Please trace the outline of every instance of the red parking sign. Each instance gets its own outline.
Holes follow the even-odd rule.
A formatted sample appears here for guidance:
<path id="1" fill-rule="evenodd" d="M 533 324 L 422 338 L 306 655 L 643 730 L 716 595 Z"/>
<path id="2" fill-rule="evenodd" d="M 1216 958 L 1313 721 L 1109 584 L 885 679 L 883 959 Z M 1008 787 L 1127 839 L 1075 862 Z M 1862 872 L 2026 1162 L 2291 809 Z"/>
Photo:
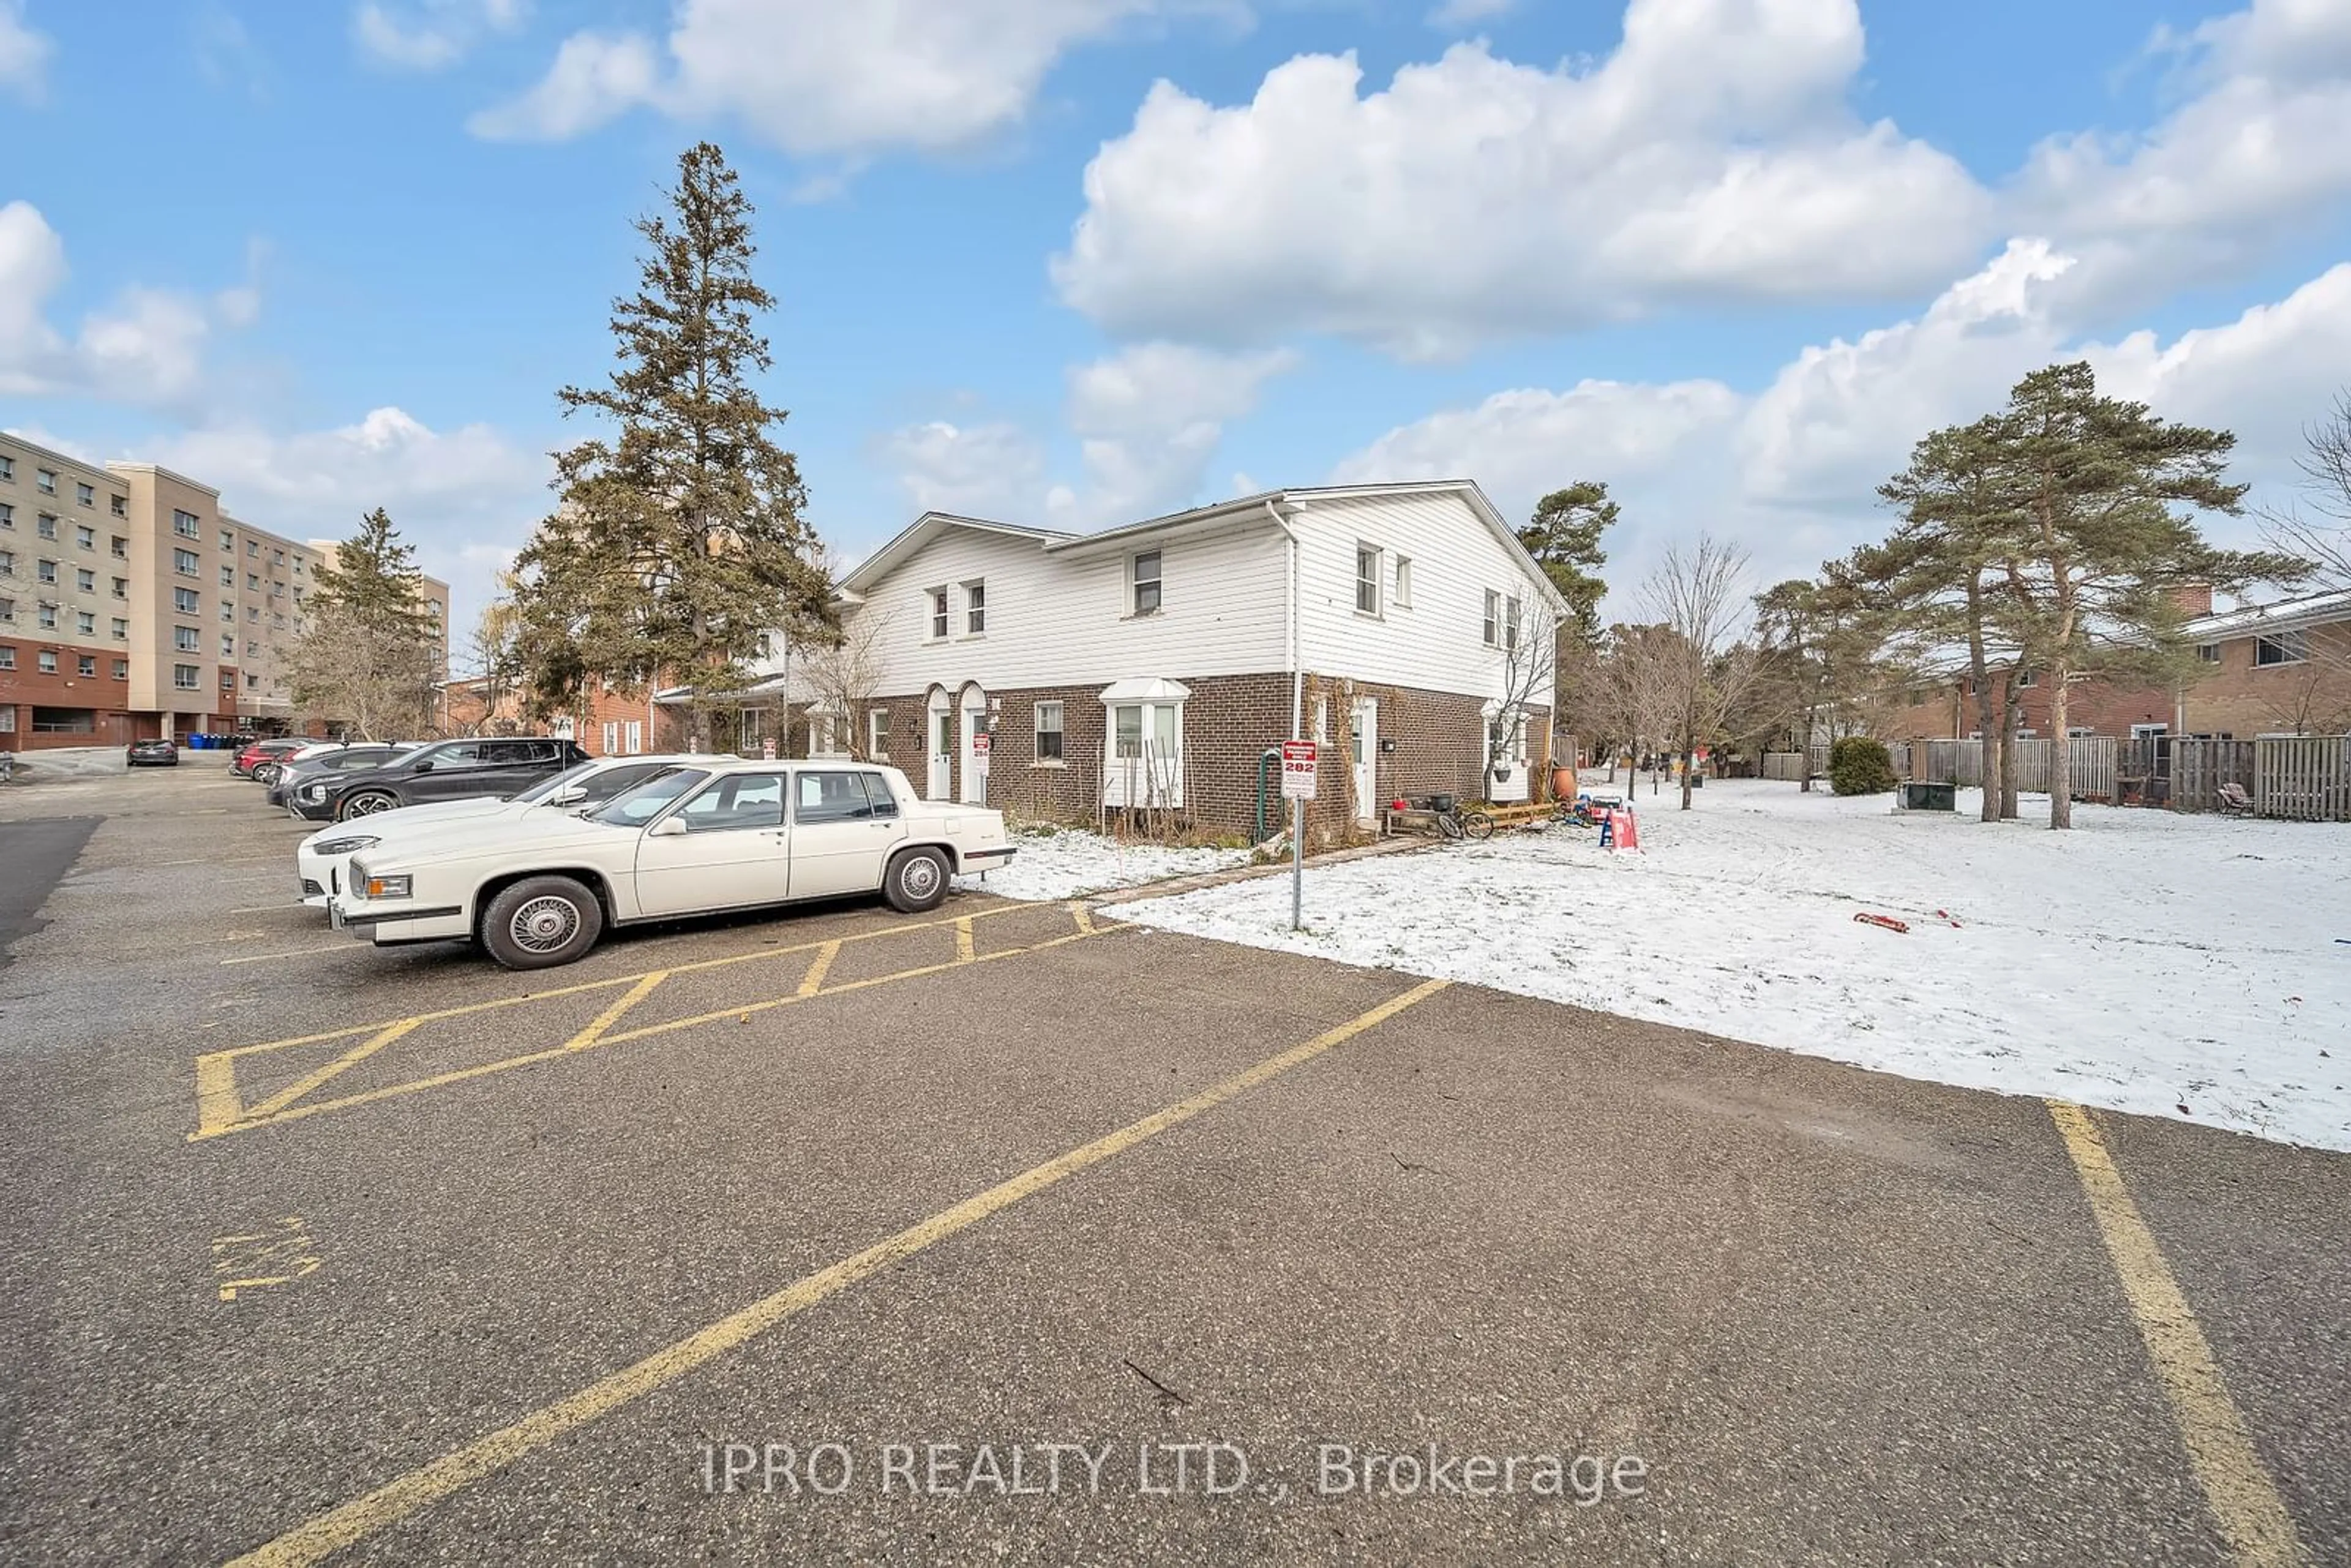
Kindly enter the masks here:
<path id="1" fill-rule="evenodd" d="M 1281 744 L 1282 770 L 1280 794 L 1283 799 L 1315 800 L 1319 768 L 1317 743 L 1307 740 L 1290 740 Z"/>

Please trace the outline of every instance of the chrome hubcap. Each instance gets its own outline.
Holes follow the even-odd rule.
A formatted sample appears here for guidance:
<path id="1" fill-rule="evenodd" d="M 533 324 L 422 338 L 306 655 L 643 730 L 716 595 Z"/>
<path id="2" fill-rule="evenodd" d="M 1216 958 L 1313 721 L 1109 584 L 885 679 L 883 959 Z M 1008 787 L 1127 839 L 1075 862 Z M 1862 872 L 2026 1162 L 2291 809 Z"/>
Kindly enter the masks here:
<path id="1" fill-rule="evenodd" d="M 901 872 L 902 889 L 911 897 L 917 899 L 925 898 L 936 887 L 939 874 L 935 862 L 927 856 L 916 856 L 906 862 Z"/>
<path id="2" fill-rule="evenodd" d="M 509 933 L 517 946 L 530 953 L 542 954 L 558 950 L 569 942 L 580 928 L 580 911 L 569 901 L 554 895 L 533 899 L 516 911 L 509 923 Z"/>

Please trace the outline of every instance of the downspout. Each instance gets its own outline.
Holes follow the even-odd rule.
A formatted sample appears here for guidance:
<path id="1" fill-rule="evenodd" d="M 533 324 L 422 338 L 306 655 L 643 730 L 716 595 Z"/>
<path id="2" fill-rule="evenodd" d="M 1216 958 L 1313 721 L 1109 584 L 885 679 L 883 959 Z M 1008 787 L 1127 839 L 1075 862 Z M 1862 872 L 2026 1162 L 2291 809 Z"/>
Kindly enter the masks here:
<path id="1" fill-rule="evenodd" d="M 1288 541 L 1285 643 L 1292 688 L 1290 738 L 1302 738 L 1302 673 L 1301 669 L 1299 617 L 1300 564 L 1300 538 L 1271 499 L 1263 503 L 1268 515 Z"/>

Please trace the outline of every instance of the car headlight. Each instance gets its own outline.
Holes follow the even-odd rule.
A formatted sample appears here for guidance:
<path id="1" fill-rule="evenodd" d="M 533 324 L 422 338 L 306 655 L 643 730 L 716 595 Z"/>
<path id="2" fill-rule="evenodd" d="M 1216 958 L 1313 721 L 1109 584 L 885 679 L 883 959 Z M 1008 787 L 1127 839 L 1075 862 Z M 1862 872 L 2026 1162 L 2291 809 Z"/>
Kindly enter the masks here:
<path id="1" fill-rule="evenodd" d="M 350 854 L 378 843 L 381 838 L 371 835 L 356 835 L 331 839 L 312 846 L 312 852 L 324 856 Z"/>
<path id="2" fill-rule="evenodd" d="M 365 879 L 365 897 L 371 900 L 405 899 L 411 895 L 413 879 L 409 874 L 380 875 L 371 874 Z"/>

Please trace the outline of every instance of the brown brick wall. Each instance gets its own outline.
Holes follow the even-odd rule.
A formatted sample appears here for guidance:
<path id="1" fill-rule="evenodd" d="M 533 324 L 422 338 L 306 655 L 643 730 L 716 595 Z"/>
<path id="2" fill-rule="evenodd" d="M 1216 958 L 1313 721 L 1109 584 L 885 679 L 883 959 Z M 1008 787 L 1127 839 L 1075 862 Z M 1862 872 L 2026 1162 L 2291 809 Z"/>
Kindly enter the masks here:
<path id="1" fill-rule="evenodd" d="M 2218 644 L 2220 662 L 2182 695 L 2185 734 L 2226 734 L 2241 739 L 2274 732 L 2336 734 L 2351 731 L 2351 622 L 2313 628 L 2307 633 L 2310 658 L 2299 664 L 2257 666 L 2255 637 L 2247 636 Z"/>

